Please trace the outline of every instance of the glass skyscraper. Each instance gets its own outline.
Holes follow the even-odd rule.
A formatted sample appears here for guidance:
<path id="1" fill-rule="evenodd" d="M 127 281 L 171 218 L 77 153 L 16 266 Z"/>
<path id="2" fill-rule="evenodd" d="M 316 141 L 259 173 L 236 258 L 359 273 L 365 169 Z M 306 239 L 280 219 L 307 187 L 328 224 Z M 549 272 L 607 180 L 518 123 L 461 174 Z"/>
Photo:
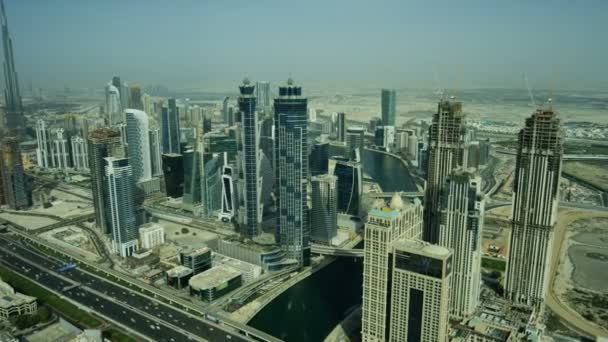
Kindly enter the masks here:
<path id="1" fill-rule="evenodd" d="M 293 84 L 293 80 L 289 79 L 287 85 L 279 87 L 279 96 L 274 101 L 275 129 L 275 176 L 276 185 L 275 189 L 278 201 L 278 224 L 276 238 L 285 252 L 287 258 L 293 259 L 302 265 L 310 265 L 310 235 L 308 219 L 307 196 L 308 166 L 307 135 L 307 100 L 302 94 L 302 88 Z"/>
<path id="2" fill-rule="evenodd" d="M 4 54 L 4 76 L 6 84 L 5 93 L 5 127 L 7 131 L 17 130 L 25 129 L 25 121 L 17 74 L 15 67 L 12 40 L 9 33 L 4 4 L 3 0 L 0 4 L 0 16 Z"/>
<path id="3" fill-rule="evenodd" d="M 396 91 L 393 89 L 381 89 L 381 97 L 382 125 L 387 126 L 395 126 L 396 110 Z"/>
<path id="4" fill-rule="evenodd" d="M 238 101 L 240 116 L 241 145 L 240 152 L 241 156 L 240 163 L 242 169 L 241 173 L 244 179 L 243 186 L 244 214 L 242 225 L 242 231 L 246 237 L 254 237 L 261 233 L 259 226 L 260 226 L 262 215 L 262 205 L 260 199 L 261 193 L 260 164 L 259 132 L 258 119 L 256 109 L 256 99 L 254 95 L 254 87 L 246 77 L 240 87 L 239 85 L 240 94 Z"/>
<path id="5" fill-rule="evenodd" d="M 106 187 L 108 198 L 108 207 L 103 209 L 109 213 L 112 229 L 112 245 L 115 253 L 123 257 L 131 256 L 138 246 L 138 234 L 135 211 L 134 190 L 134 183 L 132 171 L 128 158 L 120 158 L 108 157 L 104 159 L 106 163 L 105 170 L 105 174 L 107 178 Z"/>
<path id="6" fill-rule="evenodd" d="M 161 131 L 162 153 L 167 154 L 172 153 L 177 154 L 181 153 L 180 148 L 180 135 L 179 112 L 177 107 L 175 98 L 169 98 L 167 106 L 163 106 L 161 112 Z"/>

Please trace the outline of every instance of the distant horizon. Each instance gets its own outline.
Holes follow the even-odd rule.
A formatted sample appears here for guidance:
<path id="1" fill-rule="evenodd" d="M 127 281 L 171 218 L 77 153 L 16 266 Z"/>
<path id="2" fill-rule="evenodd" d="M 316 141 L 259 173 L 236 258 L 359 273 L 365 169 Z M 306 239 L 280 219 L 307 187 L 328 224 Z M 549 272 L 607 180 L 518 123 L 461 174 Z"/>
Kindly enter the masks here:
<path id="1" fill-rule="evenodd" d="M 178 6 L 157 0 L 86 2 L 71 0 L 55 2 L 5 0 L 8 24 L 12 38 L 20 86 L 23 90 L 32 82 L 34 88 L 102 88 L 114 74 L 129 83 L 164 84 L 173 89 L 200 88 L 214 90 L 233 89 L 246 74 L 252 79 L 266 79 L 277 85 L 291 74 L 298 83 L 321 89 L 371 89 L 375 88 L 428 89 L 442 88 L 473 89 L 501 88 L 512 89 L 524 87 L 522 75 L 527 72 L 531 87 L 561 90 L 600 90 L 608 88 L 608 48 L 601 44 L 608 27 L 603 15 L 608 12 L 608 2 L 597 0 L 573 3 L 565 0 L 529 2 L 488 3 L 482 0 L 469 0 L 457 3 L 443 1 L 431 4 L 417 0 L 404 2 L 388 0 L 375 3 L 340 0 L 334 2 L 310 1 L 303 3 L 250 2 L 242 0 L 219 2 L 180 1 Z"/>

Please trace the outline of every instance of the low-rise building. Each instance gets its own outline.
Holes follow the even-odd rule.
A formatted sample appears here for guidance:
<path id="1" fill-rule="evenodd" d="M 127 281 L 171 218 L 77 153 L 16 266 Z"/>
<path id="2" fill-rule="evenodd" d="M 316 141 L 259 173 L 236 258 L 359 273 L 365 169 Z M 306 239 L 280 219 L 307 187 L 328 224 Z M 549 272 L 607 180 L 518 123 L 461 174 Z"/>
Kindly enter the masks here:
<path id="1" fill-rule="evenodd" d="M 151 249 L 157 246 L 159 246 L 165 243 L 165 239 L 164 228 L 160 224 L 156 223 L 147 223 L 140 226 L 139 229 L 140 244 L 141 248 L 146 249 Z"/>
<path id="2" fill-rule="evenodd" d="M 244 285 L 252 282 L 261 276 L 262 270 L 260 266 L 229 257 L 218 253 L 214 253 L 212 266 L 214 267 L 223 265 L 236 270 L 242 274 L 242 278 Z"/>
<path id="3" fill-rule="evenodd" d="M 185 288 L 188 284 L 190 279 L 193 275 L 193 271 L 189 268 L 184 266 L 176 266 L 166 272 L 166 283 L 170 286 L 179 289 Z"/>
<path id="4" fill-rule="evenodd" d="M 285 254 L 278 246 L 259 244 L 250 240 L 246 241 L 241 241 L 237 239 L 226 239 L 224 240 L 219 240 L 217 250 L 219 253 L 230 257 L 262 267 L 263 270 L 268 271 L 276 271 L 282 269 L 285 265 L 283 261 Z"/>
<path id="5" fill-rule="evenodd" d="M 0 321 L 7 319 L 12 316 L 15 316 L 27 314 L 35 314 L 37 311 L 37 305 L 36 298 L 16 292 L 9 284 L 0 279 Z"/>
<path id="6" fill-rule="evenodd" d="M 193 277 L 189 280 L 190 290 L 190 294 L 201 298 L 202 300 L 210 302 L 218 298 L 239 287 L 242 283 L 242 277 L 241 273 L 229 267 L 223 266 L 219 266 L 210 269 Z"/>
<path id="7" fill-rule="evenodd" d="M 194 275 L 198 274 L 207 270 L 210 268 L 212 263 L 211 258 L 211 250 L 205 246 L 201 248 L 195 248 L 197 249 L 189 248 L 184 250 L 179 253 L 179 258 L 181 265 L 192 269 Z"/>

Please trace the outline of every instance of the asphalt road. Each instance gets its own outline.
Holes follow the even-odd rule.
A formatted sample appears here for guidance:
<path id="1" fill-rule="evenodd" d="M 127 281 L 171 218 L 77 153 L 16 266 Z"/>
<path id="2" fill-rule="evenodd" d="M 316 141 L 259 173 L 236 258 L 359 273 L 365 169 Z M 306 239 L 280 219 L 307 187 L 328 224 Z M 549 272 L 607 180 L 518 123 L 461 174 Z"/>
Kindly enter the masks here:
<path id="1" fill-rule="evenodd" d="M 4 236 L 0 236 L 0 259 L 4 265 L 29 278 L 34 281 L 60 292 L 65 287 L 78 282 L 81 286 L 63 293 L 63 295 L 91 309 L 119 322 L 155 341 L 189 341 L 188 333 L 210 341 L 249 341 L 240 335 L 235 333 L 229 333 L 215 327 L 207 321 L 193 317 L 173 308 L 159 303 L 139 293 L 81 271 L 77 268 L 61 273 L 55 271 L 61 266 L 59 262 L 33 252 L 26 247 L 8 239 Z M 21 257 L 13 256 L 11 252 Z M 13 242 L 9 248 L 9 242 Z"/>

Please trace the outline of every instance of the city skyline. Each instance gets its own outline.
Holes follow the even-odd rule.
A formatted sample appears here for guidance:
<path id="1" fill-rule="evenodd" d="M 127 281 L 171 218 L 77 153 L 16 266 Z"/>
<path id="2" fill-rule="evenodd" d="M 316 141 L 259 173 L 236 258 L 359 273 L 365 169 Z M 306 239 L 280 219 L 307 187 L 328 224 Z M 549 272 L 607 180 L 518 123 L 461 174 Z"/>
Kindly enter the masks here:
<path id="1" fill-rule="evenodd" d="M 606 315 L 608 239 L 608 125 L 598 115 L 608 110 L 608 92 L 558 92 L 559 84 L 595 86 L 603 82 L 604 45 L 583 49 L 597 31 L 588 28 L 601 21 L 600 11 L 608 6 L 573 5 L 562 0 L 559 8 L 517 3 L 491 4 L 476 0 L 456 4 L 385 1 L 379 4 L 355 1 L 278 3 L 231 0 L 220 3 L 181 2 L 170 8 L 159 0 L 110 1 L 85 5 L 69 0 L 59 4 L 11 2 L 15 15 L 0 2 L 5 88 L 4 120 L 0 123 L 0 340 L 47 340 L 56 329 L 91 340 L 315 342 L 319 341 L 368 342 L 548 342 L 608 338 Z M 9 34 L 7 22 L 30 22 L 43 9 L 46 16 L 27 28 L 39 28 L 35 39 Z M 526 89 L 487 88 L 516 81 Z M 60 89 L 56 91 L 41 88 L 49 76 Z M 29 46 L 54 50 L 55 60 Z M 36 76 L 34 82 L 23 81 L 21 69 Z M 548 91 L 536 91 L 538 82 L 550 84 Z M 562 79 L 555 71 L 566 66 L 568 71 Z M 463 90 L 479 83 L 486 89 Z M 43 61 L 32 67 L 32 55 Z M 94 77 L 94 88 L 83 88 Z M 560 46 L 548 38 L 560 36 Z M 221 90 L 229 79 L 231 91 Z M 63 17 L 60 25 L 46 24 Z M 419 91 L 401 90 L 412 85 Z"/>

